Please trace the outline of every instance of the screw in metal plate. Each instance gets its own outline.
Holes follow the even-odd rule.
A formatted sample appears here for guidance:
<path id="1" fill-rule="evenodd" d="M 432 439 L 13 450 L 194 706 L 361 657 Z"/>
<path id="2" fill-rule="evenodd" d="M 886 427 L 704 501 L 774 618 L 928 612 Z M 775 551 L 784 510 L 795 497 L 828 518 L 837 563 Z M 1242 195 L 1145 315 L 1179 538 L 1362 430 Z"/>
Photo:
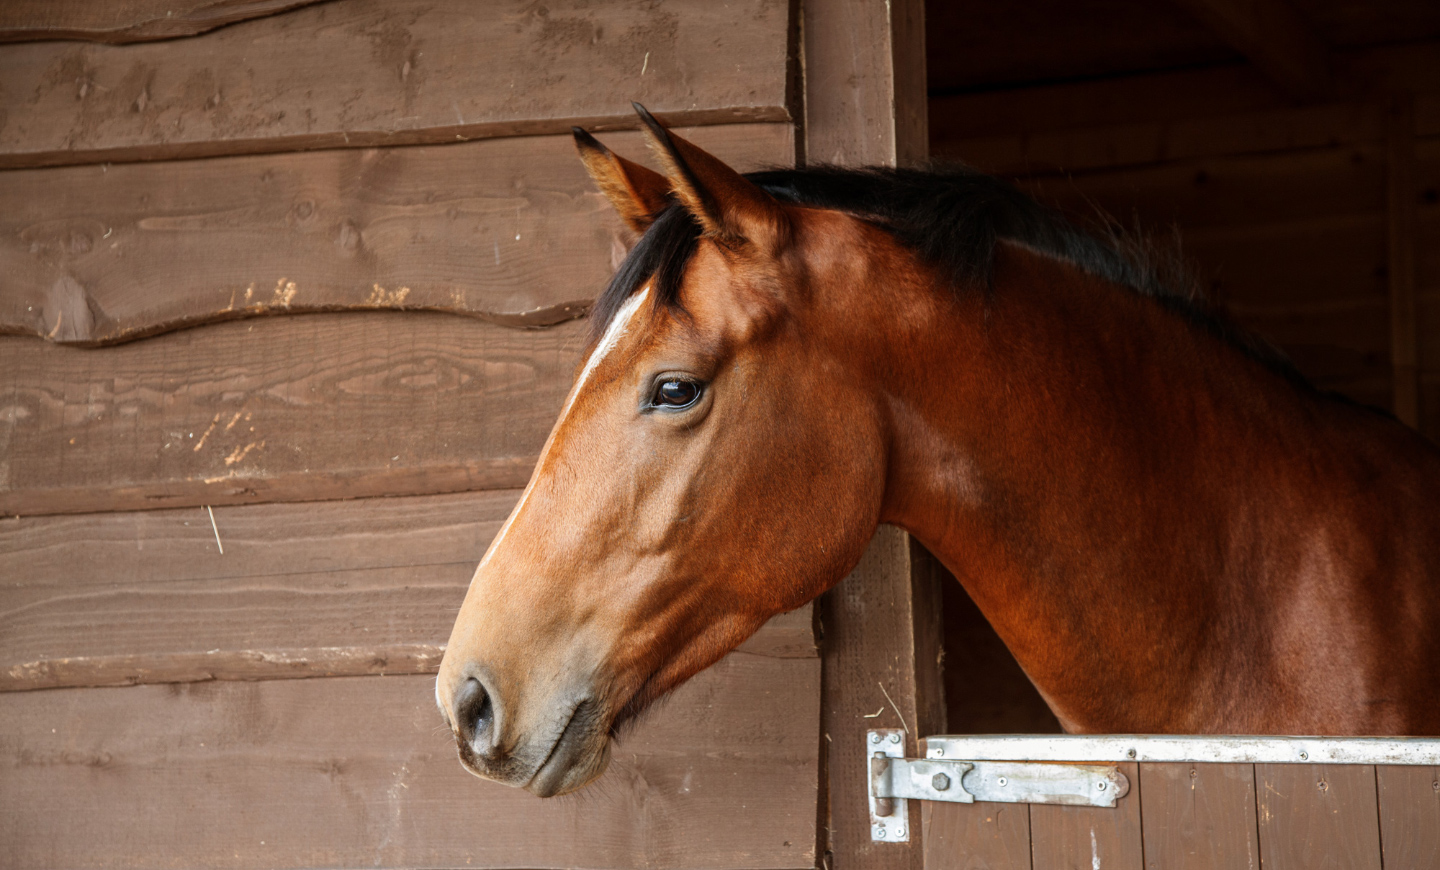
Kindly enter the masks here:
<path id="1" fill-rule="evenodd" d="M 1134 748 L 1128 749 L 1127 756 L 1128 758 L 1133 759 L 1137 757 L 1137 752 Z"/>
<path id="2" fill-rule="evenodd" d="M 1003 787 L 1007 786 L 1008 782 L 1007 778 L 1003 776 L 997 778 L 997 782 L 998 786 Z"/>
<path id="3" fill-rule="evenodd" d="M 1302 750 L 1299 754 L 1300 760 L 1308 760 L 1308 752 Z"/>
<path id="4" fill-rule="evenodd" d="M 877 733 L 870 734 L 871 742 L 877 744 L 881 742 L 881 735 Z"/>
<path id="5" fill-rule="evenodd" d="M 877 830 L 876 835 L 878 838 L 882 839 L 886 837 L 886 830 L 882 827 Z"/>
<path id="6" fill-rule="evenodd" d="M 950 778 L 944 773 L 936 773 L 932 778 L 932 787 L 937 791 L 946 791 L 951 786 Z"/>
<path id="7" fill-rule="evenodd" d="M 892 733 L 890 736 L 890 742 L 898 744 L 901 740 L 900 734 L 896 733 Z"/>
<path id="8" fill-rule="evenodd" d="M 1106 783 L 1103 781 L 1097 783 L 1097 789 L 1102 791 L 1106 789 Z"/>
<path id="9" fill-rule="evenodd" d="M 896 837 L 901 838 L 905 836 L 905 831 L 904 827 L 900 827 L 896 829 Z"/>

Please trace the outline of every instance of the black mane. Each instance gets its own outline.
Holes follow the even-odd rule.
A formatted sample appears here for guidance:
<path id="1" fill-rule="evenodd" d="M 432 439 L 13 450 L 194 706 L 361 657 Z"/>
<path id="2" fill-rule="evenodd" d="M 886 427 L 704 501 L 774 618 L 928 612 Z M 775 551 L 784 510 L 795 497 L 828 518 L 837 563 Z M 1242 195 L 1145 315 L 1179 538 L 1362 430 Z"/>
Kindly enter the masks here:
<path id="1" fill-rule="evenodd" d="M 971 288 L 990 289 L 996 240 L 1006 239 L 1071 262 L 1081 271 L 1135 290 L 1290 379 L 1309 384 L 1278 349 L 1234 325 L 1211 306 L 1175 256 L 1164 254 L 1143 240 L 1123 234 L 1112 221 L 1103 238 L 1079 228 L 1002 180 L 962 166 L 933 169 L 866 168 L 854 169 L 820 166 L 801 169 L 774 169 L 746 174 L 747 178 L 783 202 L 847 212 L 886 231 L 928 263 L 949 276 L 955 293 Z M 593 335 L 598 336 L 627 298 L 652 277 L 656 304 L 677 309 L 683 272 L 699 241 L 700 226 L 678 203 L 665 208 L 639 241 L 591 310 Z"/>

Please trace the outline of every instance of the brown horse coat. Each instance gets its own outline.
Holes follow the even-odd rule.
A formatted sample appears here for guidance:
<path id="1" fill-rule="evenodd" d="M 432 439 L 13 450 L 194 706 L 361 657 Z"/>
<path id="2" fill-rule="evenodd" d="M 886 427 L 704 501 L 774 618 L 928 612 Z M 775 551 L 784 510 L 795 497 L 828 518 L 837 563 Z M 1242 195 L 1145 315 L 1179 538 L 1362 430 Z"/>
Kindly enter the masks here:
<path id="1" fill-rule="evenodd" d="M 737 645 L 772 615 L 802 605 L 849 573 L 879 522 L 902 525 L 935 553 L 965 586 L 1069 731 L 1351 734 L 1440 734 L 1440 510 L 1440 451 L 1389 418 L 1322 392 L 1128 257 L 1064 225 L 1004 185 L 972 173 L 794 170 L 742 176 L 643 114 L 665 176 L 619 158 L 577 131 L 582 158 L 640 242 L 595 310 L 597 337 L 521 500 L 478 568 L 442 663 L 436 696 L 471 771 L 546 795 L 576 789 L 603 772 L 616 727 Z"/>

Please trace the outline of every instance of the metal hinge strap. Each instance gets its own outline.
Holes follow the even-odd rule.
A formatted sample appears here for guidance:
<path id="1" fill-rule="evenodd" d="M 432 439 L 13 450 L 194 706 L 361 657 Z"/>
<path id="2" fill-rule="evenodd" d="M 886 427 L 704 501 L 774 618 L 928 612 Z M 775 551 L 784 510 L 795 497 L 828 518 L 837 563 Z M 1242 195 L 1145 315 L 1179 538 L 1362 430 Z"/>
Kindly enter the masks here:
<path id="1" fill-rule="evenodd" d="M 1048 762 L 960 760 L 939 758 L 913 759 L 904 757 L 904 732 L 898 729 L 878 729 L 868 732 L 866 750 L 869 757 L 869 797 L 873 841 L 905 842 L 909 839 L 908 799 L 971 803 L 977 800 L 1012 803 L 1033 803 L 1099 807 L 1113 807 L 1129 790 L 1128 778 L 1112 763 L 1081 764 Z"/>

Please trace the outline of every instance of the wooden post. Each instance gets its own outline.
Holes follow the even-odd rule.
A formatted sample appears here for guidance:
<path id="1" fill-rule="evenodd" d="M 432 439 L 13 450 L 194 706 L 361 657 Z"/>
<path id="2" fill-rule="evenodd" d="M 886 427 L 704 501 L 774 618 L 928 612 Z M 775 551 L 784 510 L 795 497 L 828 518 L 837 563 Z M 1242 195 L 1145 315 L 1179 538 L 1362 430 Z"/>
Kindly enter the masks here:
<path id="1" fill-rule="evenodd" d="M 1413 428 L 1419 429 L 1419 397 L 1415 246 L 1416 240 L 1414 98 L 1409 94 L 1394 97 L 1390 103 L 1387 150 L 1387 224 L 1389 255 L 1388 270 L 1390 291 L 1393 410 L 1398 419 Z"/>
<path id="2" fill-rule="evenodd" d="M 822 759 L 824 766 L 818 851 L 825 870 L 921 868 L 923 856 L 919 804 L 911 805 L 912 836 L 908 844 L 872 843 L 868 817 L 865 730 L 878 727 L 904 727 L 910 736 L 908 752 L 917 752 L 916 739 L 944 730 L 944 706 L 938 658 L 940 650 L 938 572 L 932 557 L 897 528 L 881 526 L 856 571 L 822 599 L 817 610 L 823 663 L 822 704 Z M 805 162 L 845 165 L 914 165 L 928 155 L 924 46 L 923 0 L 802 0 Z"/>
<path id="3" fill-rule="evenodd" d="M 807 162 L 843 165 L 915 165 L 928 157 L 928 133 L 923 0 L 804 0 L 802 6 L 805 148 Z"/>

